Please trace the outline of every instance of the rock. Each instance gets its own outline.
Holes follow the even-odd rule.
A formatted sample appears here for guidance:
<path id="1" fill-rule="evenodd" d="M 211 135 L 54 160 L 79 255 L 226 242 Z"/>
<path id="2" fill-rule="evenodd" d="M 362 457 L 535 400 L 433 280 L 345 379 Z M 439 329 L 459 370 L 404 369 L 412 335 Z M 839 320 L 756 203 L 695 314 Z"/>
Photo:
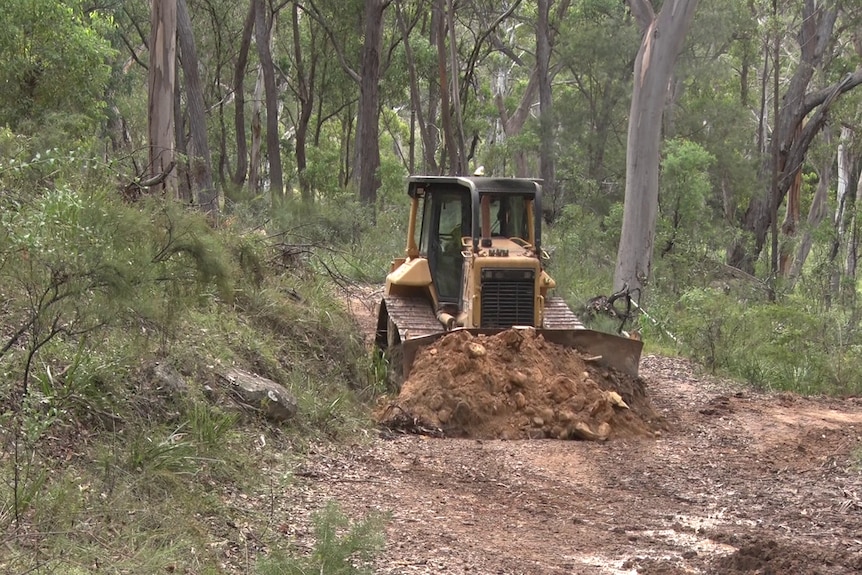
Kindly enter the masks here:
<path id="1" fill-rule="evenodd" d="M 297 410 L 296 399 L 281 385 L 271 380 L 243 370 L 233 368 L 225 372 L 218 374 L 230 387 L 232 392 L 239 401 L 247 406 L 259 411 L 268 419 L 276 423 L 283 423 L 295 417 Z"/>
<path id="2" fill-rule="evenodd" d="M 448 423 L 450 419 L 450 412 L 446 409 L 440 409 L 437 413 L 437 418 L 441 425 L 444 425 Z"/>
<path id="3" fill-rule="evenodd" d="M 467 353 L 469 357 L 474 358 L 482 357 L 486 355 L 486 351 L 485 347 L 480 344 L 476 342 L 469 342 L 467 345 Z"/>
<path id="4" fill-rule="evenodd" d="M 629 409 L 629 407 L 620 395 L 620 394 L 614 391 L 605 391 L 605 396 L 612 405 L 626 409 Z"/>
<path id="5" fill-rule="evenodd" d="M 567 409 L 560 411 L 558 415 L 558 420 L 566 424 L 576 420 L 576 415 L 571 411 Z"/>
<path id="6" fill-rule="evenodd" d="M 526 399 L 523 393 L 518 392 L 514 394 L 514 400 L 515 406 L 519 409 L 523 409 L 526 405 Z"/>
<path id="7" fill-rule="evenodd" d="M 555 417 L 555 412 L 552 407 L 548 406 L 541 409 L 538 412 L 539 417 L 546 422 L 550 422 L 554 421 Z"/>
<path id="8" fill-rule="evenodd" d="M 603 441 L 608 439 L 610 437 L 612 430 L 611 426 L 606 422 L 602 422 L 597 426 L 596 433 L 598 439 Z"/>
<path id="9" fill-rule="evenodd" d="M 520 388 L 524 388 L 528 382 L 528 376 L 519 370 L 516 370 L 510 374 L 510 382 L 514 385 Z"/>
<path id="10" fill-rule="evenodd" d="M 601 439 L 598 434 L 594 433 L 586 423 L 582 422 L 577 422 L 574 426 L 570 428 L 570 432 L 571 436 L 580 439 L 594 441 Z"/>
<path id="11" fill-rule="evenodd" d="M 174 400 L 179 399 L 187 394 L 188 390 L 188 385 L 183 377 L 173 366 L 163 363 L 156 363 L 151 368 L 151 374 L 155 389 L 161 394 Z"/>

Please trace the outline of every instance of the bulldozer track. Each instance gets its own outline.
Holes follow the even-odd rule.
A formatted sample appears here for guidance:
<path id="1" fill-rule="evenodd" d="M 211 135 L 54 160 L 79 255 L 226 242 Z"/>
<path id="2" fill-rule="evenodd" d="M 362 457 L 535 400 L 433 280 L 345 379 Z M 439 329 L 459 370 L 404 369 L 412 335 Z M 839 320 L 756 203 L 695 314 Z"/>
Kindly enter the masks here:
<path id="1" fill-rule="evenodd" d="M 558 330 L 574 330 L 585 329 L 585 326 L 570 308 L 563 298 L 559 297 L 550 297 L 545 299 L 545 305 L 543 321 L 543 326 L 545 329 Z"/>
<path id="2" fill-rule="evenodd" d="M 402 342 L 412 339 L 439 333 L 445 330 L 436 317 L 427 300 L 420 297 L 402 297 L 389 295 L 384 297 L 383 301 L 390 318 L 397 328 Z"/>

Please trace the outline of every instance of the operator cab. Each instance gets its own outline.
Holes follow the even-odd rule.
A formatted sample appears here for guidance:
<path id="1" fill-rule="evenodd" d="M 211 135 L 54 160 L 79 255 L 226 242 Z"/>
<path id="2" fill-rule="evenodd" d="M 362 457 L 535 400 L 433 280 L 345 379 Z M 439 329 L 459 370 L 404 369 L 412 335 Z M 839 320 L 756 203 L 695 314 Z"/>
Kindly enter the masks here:
<path id="1" fill-rule="evenodd" d="M 464 285 L 465 259 L 484 250 L 490 250 L 503 239 L 512 239 L 520 248 L 525 246 L 538 251 L 540 242 L 540 229 L 535 214 L 541 213 L 541 187 L 537 180 L 476 177 L 415 176 L 410 178 L 408 192 L 414 201 L 415 221 L 409 241 L 408 256 L 426 257 L 440 305 L 450 304 L 462 309 L 461 292 Z"/>

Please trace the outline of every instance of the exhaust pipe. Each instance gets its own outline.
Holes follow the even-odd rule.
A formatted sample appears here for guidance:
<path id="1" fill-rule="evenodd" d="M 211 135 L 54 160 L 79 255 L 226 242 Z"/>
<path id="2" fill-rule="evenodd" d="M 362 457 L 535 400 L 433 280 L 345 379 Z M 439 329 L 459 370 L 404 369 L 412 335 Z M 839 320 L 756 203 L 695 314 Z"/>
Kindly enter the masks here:
<path id="1" fill-rule="evenodd" d="M 447 331 L 451 331 L 453 329 L 458 326 L 457 319 L 452 315 L 443 311 L 438 311 L 436 314 L 437 319 L 445 327 Z"/>

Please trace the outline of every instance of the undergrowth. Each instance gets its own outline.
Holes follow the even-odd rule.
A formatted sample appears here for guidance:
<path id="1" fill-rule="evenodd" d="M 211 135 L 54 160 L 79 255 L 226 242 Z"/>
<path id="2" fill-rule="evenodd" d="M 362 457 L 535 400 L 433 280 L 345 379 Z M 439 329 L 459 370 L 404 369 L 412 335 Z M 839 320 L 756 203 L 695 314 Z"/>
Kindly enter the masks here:
<path id="1" fill-rule="evenodd" d="M 311 553 L 306 555 L 295 553 L 292 557 L 280 553 L 262 561 L 258 568 L 259 575 L 303 575 L 313 573 L 324 573 L 328 575 L 369 575 L 373 573 L 370 563 L 376 554 L 383 549 L 384 542 L 382 532 L 386 519 L 384 515 L 372 514 L 358 521 L 351 521 L 335 502 L 331 502 L 324 508 L 313 515 L 314 534 L 316 543 Z"/>
<path id="2" fill-rule="evenodd" d="M 342 305 L 336 283 L 327 279 L 308 261 L 284 261 L 282 233 L 256 230 L 235 218 L 214 229 L 199 215 L 171 202 L 149 199 L 127 206 L 99 187 L 79 185 L 24 195 L 5 193 L 0 199 L 0 397 L 0 573 L 251 573 L 263 548 L 275 550 L 290 547 L 276 526 L 284 520 L 284 489 L 292 479 L 287 471 L 310 443 L 361 437 L 370 424 L 366 402 L 375 400 L 375 377 L 360 334 Z M 298 401 L 298 414 L 286 424 L 269 423 L 257 412 L 238 405 L 218 374 L 228 368 L 244 369 L 282 384 Z M 382 521 L 371 516 L 356 523 L 366 530 L 344 543 L 356 551 L 377 549 Z M 342 529 L 341 517 L 330 511 L 319 519 L 320 528 Z"/>

